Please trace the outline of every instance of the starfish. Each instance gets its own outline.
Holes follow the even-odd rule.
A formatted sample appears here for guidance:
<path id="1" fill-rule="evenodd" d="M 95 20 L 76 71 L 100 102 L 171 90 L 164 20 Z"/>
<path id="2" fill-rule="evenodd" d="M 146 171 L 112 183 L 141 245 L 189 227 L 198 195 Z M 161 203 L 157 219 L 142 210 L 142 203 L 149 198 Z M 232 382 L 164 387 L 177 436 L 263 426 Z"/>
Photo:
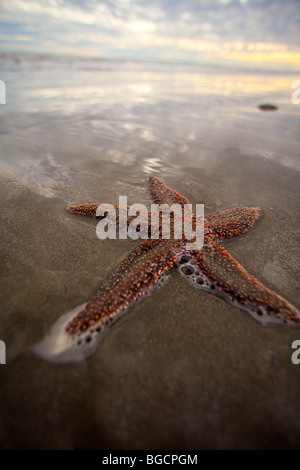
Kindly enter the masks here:
<path id="1" fill-rule="evenodd" d="M 230 238 L 247 232 L 259 218 L 262 212 L 260 207 L 238 207 L 205 216 L 204 225 L 204 243 L 201 250 L 187 251 L 186 246 L 187 241 L 184 237 L 179 240 L 171 236 L 170 239 L 146 239 L 125 258 L 104 284 L 100 286 L 95 296 L 91 297 L 89 301 L 64 315 L 56 322 L 48 336 L 35 347 L 35 351 L 47 359 L 58 361 L 73 361 L 80 360 L 94 352 L 97 346 L 99 335 L 107 325 L 127 312 L 128 308 L 154 287 L 162 285 L 168 277 L 168 270 L 175 266 L 186 279 L 200 289 L 219 295 L 236 306 L 246 310 L 263 323 L 277 322 L 300 325 L 300 312 L 280 296 L 266 287 L 244 269 L 224 248 L 221 244 L 222 239 Z M 187 199 L 163 183 L 157 178 L 151 177 L 149 182 L 151 196 L 156 204 L 180 204 L 183 209 L 184 204 L 189 204 Z M 69 208 L 71 213 L 95 217 L 100 203 L 74 205 Z M 197 221 L 193 214 L 193 227 Z M 118 206 L 115 206 L 118 223 Z"/>

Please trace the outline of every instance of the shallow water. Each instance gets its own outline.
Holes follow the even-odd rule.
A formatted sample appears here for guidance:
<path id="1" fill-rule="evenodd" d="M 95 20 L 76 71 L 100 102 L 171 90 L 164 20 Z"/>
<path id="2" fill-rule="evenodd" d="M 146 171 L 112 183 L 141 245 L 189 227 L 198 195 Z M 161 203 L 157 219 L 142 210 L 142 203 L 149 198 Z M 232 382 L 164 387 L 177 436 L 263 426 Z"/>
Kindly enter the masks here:
<path id="1" fill-rule="evenodd" d="M 299 141 L 300 107 L 291 103 L 291 84 L 297 77 L 285 74 L 227 70 L 211 66 L 177 65 L 150 63 L 45 58 L 29 56 L 1 56 L 1 79 L 7 83 L 7 105 L 1 105 L 0 138 L 1 198 L 2 202 L 0 338 L 7 343 L 7 364 L 0 369 L 1 387 L 0 446 L 6 448 L 300 448 L 300 367 L 291 363 L 292 341 L 300 338 L 300 330 L 280 325 L 263 326 L 246 313 L 216 297 L 196 290 L 174 272 L 169 283 L 133 307 L 129 314 L 112 326 L 95 353 L 83 363 L 68 365 L 48 363 L 35 355 L 30 348 L 43 338 L 61 315 L 87 300 L 137 243 L 130 240 L 98 240 L 95 221 L 68 213 L 65 206 L 78 202 L 118 202 L 119 195 L 127 195 L 129 202 L 151 203 L 147 183 L 149 175 L 157 176 L 195 203 L 204 203 L 207 212 L 243 205 L 261 205 L 264 217 L 244 236 L 226 242 L 226 247 L 253 275 L 299 308 L 299 249 L 296 242 L 299 229 Z M 280 108 L 275 112 L 262 112 L 256 106 L 269 101 Z"/>

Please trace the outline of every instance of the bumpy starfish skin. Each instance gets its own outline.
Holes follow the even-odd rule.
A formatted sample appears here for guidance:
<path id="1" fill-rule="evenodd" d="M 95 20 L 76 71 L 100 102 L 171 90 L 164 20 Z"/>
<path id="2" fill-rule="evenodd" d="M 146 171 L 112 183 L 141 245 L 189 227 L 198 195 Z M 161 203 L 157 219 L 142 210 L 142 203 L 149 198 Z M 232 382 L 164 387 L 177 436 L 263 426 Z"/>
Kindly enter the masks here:
<path id="1" fill-rule="evenodd" d="M 146 240 L 129 255 L 119 266 L 109 279 L 106 284 L 100 287 L 96 295 L 92 297 L 85 307 L 66 327 L 66 332 L 80 334 L 85 331 L 94 332 L 99 332 L 102 327 L 116 318 L 128 308 L 127 307 L 149 291 L 150 288 L 160 281 L 162 277 L 175 262 L 184 250 L 184 242 L 170 239 L 169 240 Z M 91 336 L 86 336 L 85 341 L 90 340 Z"/>
<path id="2" fill-rule="evenodd" d="M 221 238 L 230 238 L 244 233 L 249 230 L 252 226 L 259 218 L 261 216 L 262 212 L 260 207 L 239 207 L 234 209 L 226 210 L 213 214 L 208 214 L 205 218 L 205 223 L 206 233 L 210 233 Z"/>
<path id="3" fill-rule="evenodd" d="M 300 324 L 300 318 L 299 313 L 294 307 L 281 297 L 266 287 L 244 269 L 215 239 L 210 245 L 206 245 L 198 252 L 191 252 L 182 256 L 179 262 L 179 270 L 188 280 L 193 282 L 198 288 L 220 295 L 230 302 L 232 302 L 239 307 L 247 310 L 264 323 L 277 320 L 285 323 Z"/>
<path id="4" fill-rule="evenodd" d="M 77 214 L 102 219 L 106 216 L 104 215 L 99 216 L 97 213 L 98 208 L 100 209 L 102 205 L 106 205 L 102 203 L 92 203 L 90 204 L 82 204 L 71 206 L 69 207 L 69 211 L 75 214 Z M 119 206 L 117 205 L 113 205 L 116 215 L 116 223 L 119 224 Z M 135 219 L 135 216 L 132 216 L 128 215 L 127 220 L 127 225 L 129 225 L 131 221 Z M 129 213 L 128 212 L 130 206 L 124 206 L 126 207 L 120 206 Z M 150 218 L 150 212 L 149 214 L 147 210 L 148 218 L 149 216 L 148 225 L 150 226 L 151 221 Z M 142 212 L 144 211 L 139 211 Z"/>
<path id="5" fill-rule="evenodd" d="M 183 205 L 185 204 L 189 204 L 189 202 L 186 198 L 163 183 L 156 177 L 150 177 L 149 180 L 150 192 L 153 199 L 156 204 L 169 204 L 171 205 L 175 203 Z"/>
<path id="6" fill-rule="evenodd" d="M 111 276 L 107 283 L 99 289 L 95 297 L 91 298 L 82 311 L 77 314 L 66 327 L 66 332 L 80 334 L 88 330 L 92 333 L 100 330 L 103 326 L 119 316 L 122 312 L 126 311 L 128 306 L 135 301 L 161 280 L 162 276 L 169 270 L 184 251 L 185 247 L 184 240 L 172 240 L 172 231 L 173 223 L 171 220 L 171 239 L 162 240 L 161 224 L 159 228 L 159 240 L 146 240 L 128 256 Z M 165 185 L 155 178 L 150 178 L 150 188 L 151 194 L 156 203 L 163 204 L 170 204 L 177 203 L 183 206 L 189 202 L 178 193 Z M 97 217 L 97 210 L 101 203 L 75 205 L 68 209 L 73 213 Z M 119 207 L 114 205 L 118 222 L 119 222 Z M 148 224 L 150 228 L 151 217 L 148 213 Z M 132 219 L 128 217 L 128 224 Z M 90 340 L 90 335 L 85 338 Z"/>
<path id="7" fill-rule="evenodd" d="M 87 345 L 95 343 L 94 340 L 103 327 L 126 312 L 129 306 L 150 291 L 152 287 L 163 283 L 164 276 L 172 266 L 176 265 L 183 276 L 199 288 L 222 296 L 237 306 L 246 309 L 263 322 L 274 321 L 287 322 L 294 325 L 300 325 L 300 313 L 284 299 L 266 287 L 250 274 L 219 244 L 220 240 L 245 233 L 261 217 L 261 209 L 257 207 L 240 207 L 205 216 L 204 225 L 204 245 L 200 251 L 186 251 L 186 240 L 183 235 L 181 240 L 174 239 L 172 231 L 174 227 L 174 220 L 170 222 L 171 232 L 170 239 L 162 239 L 161 224 L 159 228 L 159 239 L 146 240 L 123 261 L 107 281 L 87 303 L 68 315 L 68 319 L 63 321 L 63 330 L 60 319 L 50 336 L 35 349 L 47 359 L 67 361 L 81 359 L 95 350 L 95 346 L 89 349 Z M 161 182 L 158 178 L 151 177 L 150 182 L 151 196 L 156 204 L 178 204 L 182 206 L 189 203 L 187 199 Z M 95 217 L 101 203 L 73 205 L 69 208 L 70 212 Z M 115 206 L 117 221 L 119 223 L 119 207 Z M 150 214 L 148 212 L 149 234 L 151 233 Z M 197 220 L 192 214 L 193 227 Z M 78 355 L 78 348 L 83 349 Z M 129 217 L 128 224 L 133 219 Z"/>
<path id="8" fill-rule="evenodd" d="M 90 216 L 96 216 L 96 214 L 97 208 L 102 204 L 96 203 L 92 203 L 90 204 L 80 204 L 72 206 L 69 207 L 69 211 L 75 214 L 80 214 Z M 115 210 L 118 210 L 118 206 L 116 205 L 114 205 Z"/>
<path id="9" fill-rule="evenodd" d="M 185 264 L 181 268 L 181 272 L 196 283 L 199 287 L 204 289 L 208 286 L 212 291 L 216 288 L 218 293 L 224 295 L 229 300 L 237 302 L 241 308 L 245 308 L 255 313 L 259 316 L 268 316 L 290 322 L 299 323 L 300 319 L 299 313 L 295 308 L 274 292 L 264 286 L 250 274 L 218 243 L 218 239 L 230 238 L 245 233 L 261 216 L 261 207 L 240 207 L 213 214 L 208 214 L 205 218 L 205 240 L 204 247 L 198 252 L 186 252 L 179 264 Z M 110 300 L 103 296 L 102 291 L 88 303 L 78 322 L 74 319 L 72 324 L 67 328 L 70 332 L 79 330 L 95 323 L 95 318 L 87 313 L 92 310 L 98 312 L 96 316 L 97 320 L 101 309 L 101 324 L 107 316 L 111 315 L 123 308 L 120 304 L 120 295 L 113 291 L 113 280 L 122 294 L 128 306 L 130 302 L 126 293 L 132 294 L 135 286 L 139 289 L 140 294 L 159 279 L 160 275 L 156 276 L 152 274 L 145 284 L 139 282 L 139 273 L 143 276 L 144 265 L 139 266 L 134 262 L 132 268 L 140 272 L 134 276 L 134 283 L 129 289 L 128 280 L 122 280 L 132 275 L 131 270 L 119 268 L 107 283 L 106 291 L 111 293 Z M 151 177 L 150 182 L 150 191 L 155 204 L 190 204 L 187 199 L 163 183 L 157 178 Z M 177 253 L 165 267 L 166 269 L 171 267 L 180 254 L 179 245 L 171 241 L 169 247 L 165 246 L 165 242 L 159 241 L 153 246 L 153 241 L 145 242 L 141 246 L 147 247 L 147 257 L 155 245 L 153 265 L 159 270 L 158 258 L 156 258 L 156 252 L 167 259 L 173 249 Z M 71 206 L 70 211 L 87 215 L 95 215 L 98 204 L 85 204 L 76 206 Z M 139 248 L 130 255 L 139 257 Z M 128 262 L 127 259 L 123 263 L 126 268 Z M 118 206 L 115 207 L 118 216 Z M 190 260 L 186 265 L 185 260 Z M 85 321 L 80 320 L 85 317 Z"/>

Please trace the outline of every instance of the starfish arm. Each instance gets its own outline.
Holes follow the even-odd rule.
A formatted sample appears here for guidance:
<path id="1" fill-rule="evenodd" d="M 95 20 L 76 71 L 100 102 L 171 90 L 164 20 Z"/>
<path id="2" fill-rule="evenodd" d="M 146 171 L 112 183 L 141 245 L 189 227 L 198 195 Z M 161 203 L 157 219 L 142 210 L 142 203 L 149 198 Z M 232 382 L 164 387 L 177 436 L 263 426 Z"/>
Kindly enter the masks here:
<path id="1" fill-rule="evenodd" d="M 208 214 L 205 218 L 205 230 L 212 234 L 217 236 L 220 238 L 230 238 L 234 236 L 242 234 L 248 231 L 261 216 L 262 212 L 260 207 L 240 207 L 222 211 L 215 214 Z"/>
<path id="2" fill-rule="evenodd" d="M 120 313 L 157 283 L 163 274 L 173 265 L 183 249 L 183 244 L 175 240 L 146 240 L 138 247 L 123 261 L 112 275 L 104 286 L 101 286 L 96 295 L 89 301 L 84 310 L 73 319 L 65 329 L 71 334 L 80 334 L 88 329 L 92 332 L 101 327 L 113 319 Z"/>
<path id="3" fill-rule="evenodd" d="M 104 215 L 102 216 L 97 215 L 97 209 L 103 205 L 101 204 L 106 205 L 105 203 L 82 203 L 84 204 L 79 204 L 70 206 L 68 209 L 71 213 L 76 214 L 99 218 L 101 219 L 104 218 Z M 119 219 L 119 206 L 117 205 L 113 205 L 114 208 L 116 212 L 117 222 Z M 126 211 L 128 212 L 130 206 L 126 206 Z"/>
<path id="4" fill-rule="evenodd" d="M 96 217 L 97 208 L 102 204 L 100 203 L 82 203 L 84 204 L 79 204 L 73 205 L 68 208 L 69 212 L 73 213 L 74 214 L 78 214 L 92 217 Z M 114 205 L 116 211 L 118 206 Z"/>
<path id="5" fill-rule="evenodd" d="M 131 305 L 157 285 L 161 285 L 164 280 L 164 276 L 173 265 L 184 249 L 184 244 L 176 240 L 146 240 L 133 251 L 119 266 L 104 285 L 99 288 L 96 294 L 86 304 L 69 315 L 64 320 L 60 319 L 54 326 L 50 335 L 43 340 L 36 349 L 40 355 L 54 361 L 73 361 L 80 360 L 94 352 L 97 345 L 97 341 L 100 337 L 99 333 L 109 324 L 125 313 Z"/>
<path id="6" fill-rule="evenodd" d="M 183 257 L 183 264 L 180 264 L 180 271 L 195 283 L 200 288 L 222 296 L 239 307 L 247 310 L 254 315 L 255 318 L 265 323 L 271 321 L 279 321 L 296 325 L 300 325 L 300 315 L 299 311 L 280 296 L 266 287 L 244 269 L 220 244 L 213 240 L 209 245 L 205 245 L 202 250 L 198 252 L 186 253 Z"/>
<path id="7" fill-rule="evenodd" d="M 102 219 L 106 216 L 101 216 L 97 215 L 97 209 L 103 204 L 107 205 L 104 203 L 86 203 L 82 204 L 79 204 L 70 206 L 68 209 L 71 213 L 81 215 L 83 215 L 100 219 Z M 129 225 L 131 221 L 133 221 L 134 220 L 136 216 L 132 216 L 128 215 L 128 212 L 130 208 L 130 206 L 126 206 L 127 221 L 127 225 Z M 114 208 L 116 213 L 116 220 L 117 226 L 119 223 L 119 206 L 117 205 L 113 205 Z M 151 216 L 148 210 L 147 209 L 148 221 L 148 225 L 150 228 L 151 222 Z M 143 211 L 139 211 L 140 214 Z"/>
<path id="8" fill-rule="evenodd" d="M 163 183 L 156 177 L 150 177 L 149 180 L 150 192 L 153 199 L 156 204 L 167 204 L 171 205 L 175 203 L 183 205 L 185 204 L 189 204 L 189 202 L 186 198 Z"/>

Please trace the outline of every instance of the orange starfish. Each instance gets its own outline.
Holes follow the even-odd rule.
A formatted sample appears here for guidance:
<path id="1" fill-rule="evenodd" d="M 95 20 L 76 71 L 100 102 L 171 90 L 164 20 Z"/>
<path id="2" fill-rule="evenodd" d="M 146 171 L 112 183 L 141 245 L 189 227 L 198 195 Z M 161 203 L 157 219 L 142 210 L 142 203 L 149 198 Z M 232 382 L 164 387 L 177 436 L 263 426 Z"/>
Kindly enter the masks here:
<path id="1" fill-rule="evenodd" d="M 181 274 L 199 288 L 220 295 L 237 306 L 247 310 L 263 322 L 282 322 L 300 326 L 300 314 L 298 310 L 281 297 L 266 287 L 250 274 L 221 246 L 220 241 L 246 232 L 261 215 L 261 209 L 257 207 L 240 207 L 205 216 L 204 226 L 204 245 L 200 251 L 187 251 L 185 247 L 187 241 L 184 237 L 180 240 L 172 238 L 168 239 L 146 240 L 125 259 L 107 281 L 88 302 L 62 317 L 54 326 L 50 335 L 36 347 L 36 351 L 48 359 L 65 361 L 79 360 L 96 350 L 98 334 L 107 325 L 126 312 L 130 306 L 153 287 L 162 284 L 169 269 L 173 266 L 177 266 Z M 189 203 L 186 198 L 164 184 L 157 178 L 151 177 L 150 182 L 150 191 L 155 204 L 179 204 L 183 206 Z M 70 206 L 71 213 L 95 216 L 99 205 L 94 203 Z M 118 206 L 115 207 L 118 219 Z M 193 222 L 195 226 L 195 216 Z"/>

